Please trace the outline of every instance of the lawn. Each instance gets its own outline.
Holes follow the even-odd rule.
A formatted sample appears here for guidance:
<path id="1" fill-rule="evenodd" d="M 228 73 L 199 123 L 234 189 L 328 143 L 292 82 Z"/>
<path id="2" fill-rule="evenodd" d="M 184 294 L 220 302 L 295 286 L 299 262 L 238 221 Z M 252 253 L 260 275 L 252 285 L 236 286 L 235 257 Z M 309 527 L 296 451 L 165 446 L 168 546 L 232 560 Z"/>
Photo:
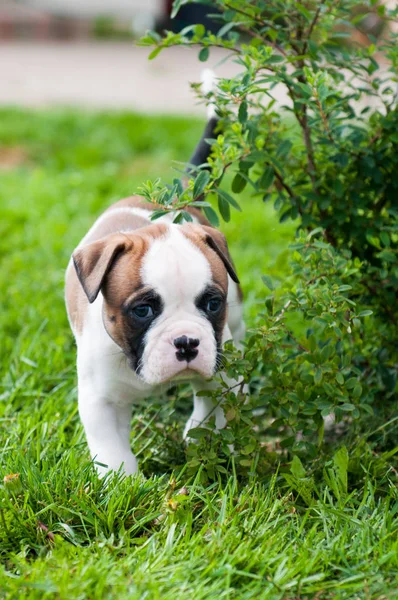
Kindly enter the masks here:
<path id="1" fill-rule="evenodd" d="M 126 113 L 106 114 L 65 111 L 32 112 L 4 108 L 0 112 L 0 317 L 1 339 L 0 429 L 1 475 L 20 474 L 12 490 L 10 485 L 0 487 L 0 598 L 114 599 L 248 599 L 351 598 L 381 599 L 398 597 L 398 492 L 389 478 L 388 464 L 364 473 L 362 485 L 339 497 L 324 485 L 309 508 L 298 494 L 292 491 L 279 471 L 262 480 L 241 481 L 235 477 L 205 486 L 186 475 L 182 427 L 190 408 L 190 392 L 188 387 L 134 410 L 132 444 L 144 471 L 133 479 L 99 482 L 91 464 L 77 411 L 74 343 L 66 318 L 63 300 L 63 275 L 71 252 L 98 213 L 115 200 L 135 192 L 147 178 L 173 179 L 173 161 L 187 161 L 204 123 L 186 118 L 145 117 Z M 295 233 L 292 224 L 279 224 L 271 206 L 244 195 L 244 211 L 224 226 L 244 289 L 248 327 L 253 326 L 255 314 L 262 308 L 264 294 L 261 273 L 283 278 L 284 253 Z"/>

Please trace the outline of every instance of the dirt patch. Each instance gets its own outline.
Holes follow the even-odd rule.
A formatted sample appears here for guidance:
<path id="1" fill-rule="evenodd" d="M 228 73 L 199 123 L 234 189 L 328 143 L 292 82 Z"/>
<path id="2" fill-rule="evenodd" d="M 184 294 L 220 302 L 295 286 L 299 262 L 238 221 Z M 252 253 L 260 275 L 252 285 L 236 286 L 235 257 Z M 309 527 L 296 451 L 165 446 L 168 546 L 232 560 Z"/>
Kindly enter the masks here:
<path id="1" fill-rule="evenodd" d="M 23 147 L 19 146 L 14 146 L 10 147 L 0 147 L 0 170 L 10 170 L 20 166 L 28 162 L 28 156 L 26 151 Z"/>

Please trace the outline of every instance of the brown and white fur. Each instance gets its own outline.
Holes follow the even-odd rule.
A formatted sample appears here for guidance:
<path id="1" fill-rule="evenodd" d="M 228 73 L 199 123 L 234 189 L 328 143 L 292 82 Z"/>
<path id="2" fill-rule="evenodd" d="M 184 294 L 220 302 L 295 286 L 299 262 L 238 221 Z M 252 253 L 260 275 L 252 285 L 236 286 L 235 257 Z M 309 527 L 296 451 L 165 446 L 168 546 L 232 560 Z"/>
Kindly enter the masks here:
<path id="1" fill-rule="evenodd" d="M 188 437 L 190 428 L 205 423 L 210 413 L 215 414 L 217 428 L 222 428 L 225 424 L 222 408 L 213 406 L 211 399 L 196 395 L 198 390 L 215 389 L 211 377 L 217 372 L 222 344 L 232 338 L 238 345 L 244 335 L 241 300 L 237 279 L 224 236 L 209 225 L 198 210 L 192 209 L 193 223 L 174 224 L 172 214 L 152 222 L 150 218 L 154 207 L 135 196 L 117 202 L 101 215 L 74 251 L 66 273 L 66 303 L 69 320 L 77 344 L 78 398 L 80 415 L 83 423 L 91 455 L 100 474 L 122 468 L 127 475 L 137 472 L 137 461 L 130 448 L 130 426 L 132 405 L 166 389 L 170 382 L 190 380 L 194 390 L 194 410 L 185 428 L 184 437 Z"/>

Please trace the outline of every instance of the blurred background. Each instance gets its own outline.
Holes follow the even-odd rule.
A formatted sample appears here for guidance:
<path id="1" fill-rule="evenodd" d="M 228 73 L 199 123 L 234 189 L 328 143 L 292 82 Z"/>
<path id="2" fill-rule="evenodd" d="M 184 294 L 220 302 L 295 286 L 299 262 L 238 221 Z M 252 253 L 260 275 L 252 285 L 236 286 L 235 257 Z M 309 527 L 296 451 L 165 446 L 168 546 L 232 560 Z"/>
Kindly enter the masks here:
<path id="1" fill-rule="evenodd" d="M 16 104 L 29 107 L 60 105 L 134 110 L 148 112 L 204 115 L 204 108 L 197 105 L 187 82 L 199 81 L 203 64 L 197 60 L 197 52 L 191 49 L 173 48 L 148 62 L 149 49 L 136 47 L 133 42 L 149 29 L 170 29 L 179 30 L 185 25 L 202 22 L 210 29 L 215 25 L 205 16 L 209 9 L 198 5 L 185 6 L 171 23 L 170 14 L 173 0 L 0 0 L 0 105 Z M 237 71 L 230 63 L 220 67 L 219 74 L 225 76 Z M 211 61 L 213 66 L 224 58 L 225 52 L 212 52 Z"/>
<path id="2" fill-rule="evenodd" d="M 197 53 L 194 49 L 172 48 L 162 53 L 153 61 L 148 61 L 149 49 L 136 47 L 132 43 L 148 29 L 173 29 L 177 32 L 184 26 L 194 23 L 203 23 L 209 29 L 217 30 L 218 26 L 205 16 L 210 7 L 192 4 L 183 6 L 175 20 L 169 19 L 173 0 L 0 0 L 0 105 L 16 104 L 29 107 L 60 105 L 133 110 L 146 112 L 205 115 L 203 108 L 197 105 L 188 83 L 199 80 L 203 64 L 197 60 Z M 366 44 L 368 35 L 383 35 L 383 25 L 375 12 L 367 17 L 355 41 Z M 223 50 L 212 49 L 209 64 L 221 76 L 227 77 L 236 72 L 237 67 L 231 62 L 223 62 L 225 55 Z M 395 0 L 386 0 L 386 4 L 395 4 Z M 282 92 L 281 102 L 286 100 Z"/>

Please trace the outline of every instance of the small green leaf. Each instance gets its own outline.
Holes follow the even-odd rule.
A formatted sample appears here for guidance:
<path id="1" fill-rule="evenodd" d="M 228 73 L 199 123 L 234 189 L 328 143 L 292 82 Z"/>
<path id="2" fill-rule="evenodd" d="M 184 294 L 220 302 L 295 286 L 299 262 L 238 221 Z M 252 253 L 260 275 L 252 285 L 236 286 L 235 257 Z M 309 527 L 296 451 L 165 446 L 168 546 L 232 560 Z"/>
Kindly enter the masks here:
<path id="1" fill-rule="evenodd" d="M 330 383 L 324 382 L 323 384 L 323 388 L 328 396 L 333 397 L 336 395 L 336 391 Z"/>
<path id="2" fill-rule="evenodd" d="M 267 311 L 271 316 L 273 315 L 274 305 L 274 296 L 272 295 L 266 297 L 265 302 L 266 307 Z"/>
<path id="3" fill-rule="evenodd" d="M 323 363 L 327 361 L 332 355 L 334 353 L 334 349 L 332 345 L 330 344 L 326 344 L 322 349 L 320 354 L 321 360 Z"/>
<path id="4" fill-rule="evenodd" d="M 256 445 L 256 440 L 252 440 L 243 448 L 242 448 L 241 452 L 243 455 L 247 455 L 251 453 L 255 450 L 257 443 Z"/>
<path id="5" fill-rule="evenodd" d="M 307 235 L 306 239 L 309 241 L 315 236 L 321 233 L 323 233 L 324 229 L 322 227 L 318 227 L 314 229 Z"/>
<path id="6" fill-rule="evenodd" d="M 170 17 L 171 19 L 175 18 L 175 17 L 179 11 L 183 2 L 183 0 L 174 0 L 173 5 L 173 6 Z"/>
<path id="7" fill-rule="evenodd" d="M 275 54 L 273 54 L 267 59 L 267 63 L 270 64 L 274 64 L 284 62 L 285 58 L 283 56 Z"/>
<path id="8" fill-rule="evenodd" d="M 396 254 L 392 251 L 385 249 L 384 250 L 376 255 L 378 258 L 384 261 L 391 263 L 395 263 L 397 259 L 397 258 Z"/>
<path id="9" fill-rule="evenodd" d="M 200 51 L 198 55 L 198 57 L 201 62 L 205 62 L 208 60 L 209 56 L 209 48 L 207 47 L 203 47 Z"/>
<path id="10" fill-rule="evenodd" d="M 192 215 L 188 212 L 182 209 L 181 214 L 182 215 L 184 220 L 188 222 L 193 222 L 193 220 Z"/>
<path id="11" fill-rule="evenodd" d="M 290 470 L 293 475 L 298 479 L 306 477 L 306 473 L 301 461 L 299 457 L 298 456 L 294 456 L 292 461 L 291 463 Z"/>
<path id="12" fill-rule="evenodd" d="M 234 193 L 240 193 L 246 186 L 247 182 L 246 178 L 242 176 L 242 174 L 238 172 L 235 176 L 232 182 L 231 188 Z"/>
<path id="13" fill-rule="evenodd" d="M 161 52 L 162 48 L 163 47 L 157 47 L 149 54 L 148 59 L 148 60 L 152 60 Z"/>
<path id="14" fill-rule="evenodd" d="M 229 22 L 220 28 L 220 29 L 217 33 L 217 37 L 222 37 L 237 25 L 237 23 L 233 22 Z"/>
<path id="15" fill-rule="evenodd" d="M 158 210 L 152 212 L 150 217 L 152 221 L 156 220 L 168 214 L 168 211 L 164 210 Z"/>
<path id="16" fill-rule="evenodd" d="M 357 382 L 358 381 L 356 377 L 350 377 L 346 382 L 345 387 L 348 389 L 352 389 L 356 386 Z"/>
<path id="17" fill-rule="evenodd" d="M 363 311 L 356 316 L 359 317 L 365 317 L 369 316 L 373 314 L 373 311 L 371 310 L 366 310 L 364 311 Z"/>
<path id="18" fill-rule="evenodd" d="M 178 211 L 176 215 L 173 220 L 174 225 L 175 224 L 179 224 L 183 223 L 184 219 L 182 212 L 183 211 Z"/>
<path id="19" fill-rule="evenodd" d="M 274 290 L 274 286 L 272 280 L 269 276 L 265 275 L 263 275 L 262 278 L 262 280 L 266 286 L 267 286 L 270 291 L 272 291 Z"/>
<path id="20" fill-rule="evenodd" d="M 291 207 L 284 212 L 282 214 L 280 217 L 280 222 L 283 223 L 288 220 L 288 219 L 292 217 L 292 214 Z"/>
<path id="21" fill-rule="evenodd" d="M 268 190 L 269 188 L 272 184 L 274 180 L 274 169 L 271 167 L 265 167 L 263 173 L 259 179 L 258 178 L 257 184 L 258 188 L 262 190 Z"/>
<path id="22" fill-rule="evenodd" d="M 339 407 L 340 409 L 346 412 L 353 412 L 356 408 L 354 404 L 350 403 L 345 403 L 341 405 L 339 405 Z"/>
<path id="23" fill-rule="evenodd" d="M 217 465 L 216 468 L 216 470 L 222 473 L 227 474 L 228 472 L 225 467 L 224 467 L 221 465 Z"/>
<path id="24" fill-rule="evenodd" d="M 312 91 L 311 87 L 309 85 L 299 82 L 298 81 L 295 85 L 299 87 L 304 96 L 304 97 L 309 98 L 311 97 L 313 92 Z"/>
<path id="25" fill-rule="evenodd" d="M 366 236 L 367 241 L 373 246 L 377 248 L 377 249 L 381 249 L 380 241 L 376 236 L 372 235 L 369 233 L 367 233 Z"/>
<path id="26" fill-rule="evenodd" d="M 387 232 L 383 231 L 380 234 L 380 239 L 384 247 L 390 247 L 390 243 L 391 243 L 389 234 Z"/>
<path id="27" fill-rule="evenodd" d="M 315 336 L 313 334 L 308 337 L 309 347 L 312 352 L 313 352 L 316 350 L 317 346 L 317 340 Z"/>
<path id="28" fill-rule="evenodd" d="M 183 192 L 183 186 L 181 180 L 177 178 L 173 179 L 173 186 L 175 186 L 177 196 L 179 197 Z"/>
<path id="29" fill-rule="evenodd" d="M 357 384 L 354 388 L 352 394 L 353 398 L 358 398 L 361 396 L 362 392 L 362 386 L 359 384 Z"/>
<path id="30" fill-rule="evenodd" d="M 321 382 L 323 374 L 321 369 L 319 368 L 317 369 L 316 370 L 314 376 L 314 383 L 317 385 Z"/>
<path id="31" fill-rule="evenodd" d="M 228 422 L 233 420 L 236 416 L 236 411 L 234 407 L 230 407 L 226 412 L 225 414 L 225 418 Z"/>
<path id="32" fill-rule="evenodd" d="M 224 221 L 229 222 L 230 220 L 230 206 L 228 202 L 220 195 L 218 195 L 218 205 L 219 211 Z"/>
<path id="33" fill-rule="evenodd" d="M 247 120 L 248 116 L 248 109 L 247 102 L 244 100 L 241 104 L 239 108 L 238 114 L 238 118 L 240 123 L 245 124 Z"/>
<path id="34" fill-rule="evenodd" d="M 204 190 L 210 179 L 210 175 L 209 175 L 208 171 L 202 170 L 195 179 L 193 191 L 193 197 L 196 198 L 202 194 Z"/>
<path id="35" fill-rule="evenodd" d="M 348 452 L 345 446 L 342 446 L 335 454 L 333 458 L 334 468 L 341 488 L 344 493 L 347 493 L 348 485 L 348 480 L 347 476 L 348 472 L 348 464 L 349 460 L 348 456 Z"/>
<path id="36" fill-rule="evenodd" d="M 188 435 L 189 438 L 198 439 L 202 439 L 209 435 L 209 430 L 204 428 L 198 427 L 189 430 Z"/>
<path id="37" fill-rule="evenodd" d="M 284 140 L 278 145 L 277 150 L 277 156 L 280 158 L 286 158 L 288 155 L 292 147 L 292 142 L 289 140 Z"/>
<path id="38" fill-rule="evenodd" d="M 338 372 L 335 377 L 337 382 L 341 385 L 345 384 L 344 383 L 344 379 L 343 375 L 339 372 Z"/>
<path id="39" fill-rule="evenodd" d="M 203 208 L 203 211 L 206 217 L 213 226 L 218 227 L 220 224 L 220 222 L 217 214 L 212 207 L 208 206 Z"/>
<path id="40" fill-rule="evenodd" d="M 307 21 L 311 21 L 313 19 L 313 15 L 310 10 L 309 10 L 299 2 L 298 1 L 295 5 L 296 10 L 302 14 L 306 19 Z"/>
<path id="41" fill-rule="evenodd" d="M 225 201 L 238 211 L 242 213 L 242 211 L 239 205 L 233 197 L 224 190 L 218 189 L 216 190 L 217 194 L 222 197 Z"/>
<path id="42" fill-rule="evenodd" d="M 204 36 L 206 31 L 204 25 L 202 24 L 196 24 L 194 28 L 194 33 L 196 37 L 201 38 Z"/>

